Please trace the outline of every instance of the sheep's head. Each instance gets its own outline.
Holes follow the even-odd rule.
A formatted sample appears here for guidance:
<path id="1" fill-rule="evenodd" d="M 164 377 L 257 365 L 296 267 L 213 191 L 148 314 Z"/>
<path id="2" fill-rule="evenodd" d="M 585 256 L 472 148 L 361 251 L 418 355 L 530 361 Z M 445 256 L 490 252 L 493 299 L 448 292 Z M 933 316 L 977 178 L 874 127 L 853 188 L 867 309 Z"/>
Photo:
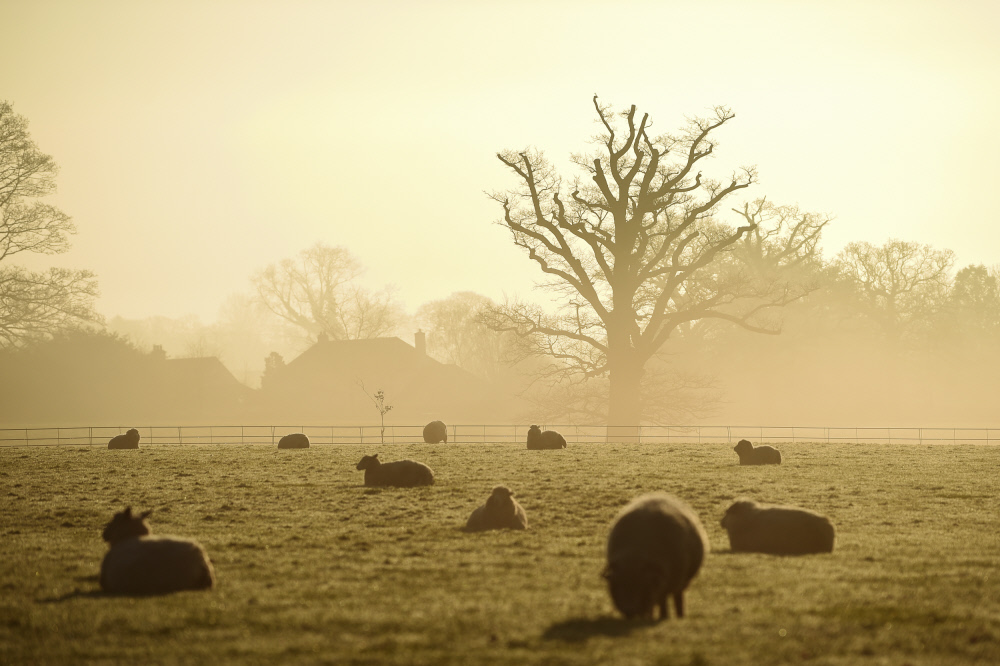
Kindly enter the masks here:
<path id="1" fill-rule="evenodd" d="M 733 525 L 733 520 L 737 520 L 742 516 L 754 510 L 759 505 L 754 500 L 741 499 L 733 503 L 727 510 L 720 522 L 721 526 L 727 529 Z"/>
<path id="2" fill-rule="evenodd" d="M 487 509 L 491 512 L 514 513 L 513 491 L 504 486 L 496 486 L 489 497 L 486 502 Z"/>
<path id="3" fill-rule="evenodd" d="M 139 432 L 137 429 L 133 428 L 127 431 L 126 436 L 127 434 L 130 438 L 139 439 Z"/>
<path id="4" fill-rule="evenodd" d="M 130 506 L 123 511 L 115 514 L 112 519 L 105 527 L 102 533 L 102 539 L 112 544 L 124 539 L 152 534 L 146 518 L 151 514 L 152 509 L 136 516 L 132 514 Z"/>
<path id="5" fill-rule="evenodd" d="M 739 455 L 743 455 L 753 450 L 753 444 L 748 440 L 744 439 L 739 441 L 733 450 Z"/>
<path id="6" fill-rule="evenodd" d="M 362 470 L 379 467 L 381 463 L 378 459 L 378 455 L 377 453 L 373 455 L 365 455 L 355 468 L 358 470 Z"/>
<path id="7" fill-rule="evenodd" d="M 637 618 L 652 619 L 654 610 L 657 604 L 657 599 L 665 584 L 666 577 L 663 565 L 649 561 L 629 561 L 620 563 L 610 562 L 602 574 L 607 581 L 614 606 L 628 619 Z"/>

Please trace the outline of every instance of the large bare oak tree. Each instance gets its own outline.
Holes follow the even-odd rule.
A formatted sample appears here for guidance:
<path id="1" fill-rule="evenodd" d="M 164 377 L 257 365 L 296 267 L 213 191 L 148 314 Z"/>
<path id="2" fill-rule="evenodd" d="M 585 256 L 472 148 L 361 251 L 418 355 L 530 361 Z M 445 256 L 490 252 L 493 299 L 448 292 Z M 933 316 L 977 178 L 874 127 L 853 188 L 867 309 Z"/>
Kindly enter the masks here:
<path id="1" fill-rule="evenodd" d="M 0 101 L 0 347 L 17 346 L 87 322 L 97 322 L 101 319 L 92 307 L 97 293 L 96 277 L 89 271 L 54 268 L 42 273 L 10 264 L 7 260 L 20 253 L 55 254 L 65 252 L 69 247 L 68 237 L 76 231 L 68 215 L 57 208 L 39 200 L 55 191 L 58 168 L 52 158 L 40 151 L 29 135 L 27 119 L 15 113 L 8 102 Z"/>
<path id="2" fill-rule="evenodd" d="M 721 219 L 722 203 L 757 180 L 755 167 L 739 168 L 722 182 L 704 177 L 698 168 L 717 148 L 713 133 L 735 117 L 728 108 L 717 107 L 711 117 L 691 119 L 681 133 L 652 136 L 648 113 L 639 118 L 635 106 L 618 114 L 595 98 L 593 102 L 601 128 L 594 152 L 572 155 L 572 162 L 586 175 L 565 183 L 539 150 L 503 151 L 496 156 L 518 179 L 518 188 L 491 195 L 504 208 L 501 223 L 509 229 L 514 244 L 523 249 L 546 278 L 542 284 L 556 294 L 563 305 L 554 315 L 526 302 L 509 302 L 489 312 L 484 320 L 495 330 L 510 330 L 534 342 L 534 352 L 551 358 L 555 366 L 580 379 L 608 376 L 607 419 L 610 433 L 626 436 L 642 421 L 641 381 L 647 363 L 677 329 L 705 319 L 721 319 L 754 331 L 775 333 L 779 325 L 767 316 L 768 311 L 801 297 L 810 288 L 794 279 L 795 268 L 811 261 L 827 218 L 759 200 L 731 209 L 740 225 L 733 227 Z"/>

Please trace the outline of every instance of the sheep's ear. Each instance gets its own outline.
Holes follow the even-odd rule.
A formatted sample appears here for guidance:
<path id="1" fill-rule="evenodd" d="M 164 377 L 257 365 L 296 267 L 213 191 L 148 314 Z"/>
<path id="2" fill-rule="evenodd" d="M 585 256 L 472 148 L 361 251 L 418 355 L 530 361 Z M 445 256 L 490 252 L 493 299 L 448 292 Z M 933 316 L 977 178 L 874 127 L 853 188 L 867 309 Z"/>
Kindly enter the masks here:
<path id="1" fill-rule="evenodd" d="M 142 513 L 139 517 L 140 519 L 144 519 L 148 517 L 152 514 L 153 510 L 151 509 Z"/>
<path id="2" fill-rule="evenodd" d="M 600 576 L 606 580 L 610 580 L 613 576 L 613 572 L 610 565 L 606 565 L 602 570 Z"/>
<path id="3" fill-rule="evenodd" d="M 129 507 L 125 507 L 127 508 L 121 513 L 127 518 L 131 518 L 132 516 L 131 509 L 130 505 Z"/>
<path id="4" fill-rule="evenodd" d="M 372 458 L 376 458 L 377 459 L 379 455 L 378 453 L 377 453 L 373 455 Z"/>

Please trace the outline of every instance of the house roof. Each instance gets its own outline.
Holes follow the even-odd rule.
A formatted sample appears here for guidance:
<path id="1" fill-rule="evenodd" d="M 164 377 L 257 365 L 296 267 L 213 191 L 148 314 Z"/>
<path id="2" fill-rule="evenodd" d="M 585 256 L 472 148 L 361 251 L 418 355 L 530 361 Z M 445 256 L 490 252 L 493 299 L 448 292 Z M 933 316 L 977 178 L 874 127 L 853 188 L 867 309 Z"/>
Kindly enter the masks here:
<path id="1" fill-rule="evenodd" d="M 387 403 L 394 405 L 396 419 L 451 418 L 483 419 L 489 412 L 495 412 L 499 394 L 490 383 L 455 365 L 440 363 L 396 337 L 361 340 L 333 341 L 322 339 L 286 365 L 275 377 L 274 388 L 285 411 L 308 410 L 318 418 L 355 421 L 370 419 L 372 410 L 369 394 L 384 389 Z"/>

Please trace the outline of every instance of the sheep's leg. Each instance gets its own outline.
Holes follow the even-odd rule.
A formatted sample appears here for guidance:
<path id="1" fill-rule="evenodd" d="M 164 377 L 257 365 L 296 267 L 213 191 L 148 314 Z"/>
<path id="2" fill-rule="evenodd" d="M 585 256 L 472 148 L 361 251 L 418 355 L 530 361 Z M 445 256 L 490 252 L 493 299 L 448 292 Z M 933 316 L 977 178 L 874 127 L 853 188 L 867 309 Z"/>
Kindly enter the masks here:
<path id="1" fill-rule="evenodd" d="M 659 614 L 659 620 L 665 620 L 669 619 L 669 609 L 667 603 L 667 595 L 663 595 L 658 602 Z"/>
<path id="2" fill-rule="evenodd" d="M 678 618 L 683 618 L 684 612 L 683 592 L 676 592 L 673 596 L 676 613 Z"/>

